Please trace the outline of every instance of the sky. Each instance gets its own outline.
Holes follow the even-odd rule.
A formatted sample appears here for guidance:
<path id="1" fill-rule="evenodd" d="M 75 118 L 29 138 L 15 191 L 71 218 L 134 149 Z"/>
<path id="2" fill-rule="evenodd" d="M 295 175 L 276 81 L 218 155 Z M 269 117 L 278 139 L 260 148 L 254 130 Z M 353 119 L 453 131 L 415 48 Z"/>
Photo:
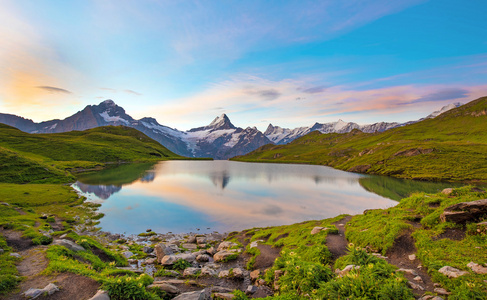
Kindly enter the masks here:
<path id="1" fill-rule="evenodd" d="M 289 128 L 342 120 L 365 124 L 383 121 L 402 121 L 416 120 L 452 102 L 465 103 L 487 94 L 487 1 L 483 0 L 349 0 L 247 1 L 119 0 L 0 0 L 0 112 L 19 115 L 38 122 L 57 118 L 63 119 L 90 105 L 112 99 L 134 118 L 155 117 L 160 124 L 184 130 L 208 124 L 217 116 L 225 112 L 234 124 L 241 127 L 255 126 L 264 131 L 269 123 Z"/>

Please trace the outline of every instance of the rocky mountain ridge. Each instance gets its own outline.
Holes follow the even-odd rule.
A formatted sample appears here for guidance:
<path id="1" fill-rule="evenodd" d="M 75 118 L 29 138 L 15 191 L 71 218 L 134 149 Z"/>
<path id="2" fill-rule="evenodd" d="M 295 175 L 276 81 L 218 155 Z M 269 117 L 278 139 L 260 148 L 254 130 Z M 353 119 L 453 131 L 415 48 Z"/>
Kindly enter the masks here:
<path id="1" fill-rule="evenodd" d="M 286 144 L 312 131 L 318 131 L 322 133 L 345 133 L 357 129 L 367 133 L 384 131 L 393 128 L 420 121 L 413 121 L 405 123 L 393 123 L 382 122 L 365 125 L 340 120 L 328 123 L 316 123 L 308 127 L 300 127 L 292 129 L 284 128 L 270 124 L 264 133 L 253 127 L 242 128 L 234 126 L 225 114 L 215 118 L 209 125 L 195 128 L 186 131 L 182 131 L 159 124 L 155 118 L 147 117 L 137 120 L 128 115 L 123 108 L 115 104 L 114 100 L 106 100 L 97 105 L 89 105 L 75 114 L 62 120 L 57 119 L 38 123 L 21 117 L 9 114 L 0 114 L 0 122 L 12 126 L 29 133 L 58 133 L 76 130 L 80 131 L 97 127 L 112 125 L 116 126 L 121 125 L 135 128 L 160 143 L 174 153 L 189 157 L 210 157 L 216 159 L 227 159 L 239 155 L 244 155 L 264 145 L 272 143 L 277 144 Z M 454 107 L 458 107 L 461 103 L 453 103 L 431 114 L 425 118 L 432 118 Z"/>

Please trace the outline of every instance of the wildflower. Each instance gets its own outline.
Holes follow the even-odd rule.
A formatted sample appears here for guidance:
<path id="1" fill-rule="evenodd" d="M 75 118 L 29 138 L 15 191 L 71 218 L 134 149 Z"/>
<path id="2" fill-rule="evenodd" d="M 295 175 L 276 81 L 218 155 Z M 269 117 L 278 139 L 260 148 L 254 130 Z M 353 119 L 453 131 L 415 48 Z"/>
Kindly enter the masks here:
<path id="1" fill-rule="evenodd" d="M 299 270 L 300 268 L 299 264 L 297 267 L 296 265 L 296 270 Z"/>
<path id="2" fill-rule="evenodd" d="M 290 253 L 290 256 L 294 256 L 295 254 L 292 250 Z"/>
<path id="3" fill-rule="evenodd" d="M 373 263 L 369 263 L 368 266 L 369 269 L 371 269 L 375 266 L 374 265 Z"/>

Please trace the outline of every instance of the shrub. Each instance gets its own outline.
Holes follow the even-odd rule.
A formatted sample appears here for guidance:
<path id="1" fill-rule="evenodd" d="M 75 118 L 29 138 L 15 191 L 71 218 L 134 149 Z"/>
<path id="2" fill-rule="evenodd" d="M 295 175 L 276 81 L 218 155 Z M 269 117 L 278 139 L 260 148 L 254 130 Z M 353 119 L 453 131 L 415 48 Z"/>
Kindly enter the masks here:
<path id="1" fill-rule="evenodd" d="M 173 266 L 173 269 L 178 270 L 183 270 L 189 267 L 191 267 L 191 263 L 183 259 L 180 259 L 176 261 Z"/>
<path id="2" fill-rule="evenodd" d="M 102 288 L 109 292 L 110 299 L 117 300 L 130 300 L 134 299 L 147 300 L 158 299 L 157 295 L 146 290 L 146 286 L 152 283 L 153 279 L 149 275 L 143 274 L 138 277 L 125 276 L 117 278 L 111 278 L 103 283 Z"/>

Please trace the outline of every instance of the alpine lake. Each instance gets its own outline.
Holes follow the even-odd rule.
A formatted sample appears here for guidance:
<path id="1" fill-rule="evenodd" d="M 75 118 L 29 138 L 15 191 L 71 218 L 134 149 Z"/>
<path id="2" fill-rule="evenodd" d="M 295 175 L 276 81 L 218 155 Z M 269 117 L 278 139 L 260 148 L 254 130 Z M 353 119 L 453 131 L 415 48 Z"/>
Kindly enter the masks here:
<path id="1" fill-rule="evenodd" d="M 291 224 L 311 220 L 319 220 L 343 214 L 358 214 L 367 209 L 387 208 L 396 205 L 398 201 L 414 192 L 422 192 L 433 193 L 454 185 L 450 183 L 438 183 L 396 179 L 389 177 L 365 175 L 341 171 L 326 166 L 282 164 L 251 163 L 218 161 L 166 161 L 153 164 L 125 164 L 95 172 L 81 174 L 73 187 L 90 201 L 102 204 L 98 211 L 105 214 L 98 226 L 104 231 L 127 234 L 138 234 L 150 229 L 159 233 L 185 233 L 194 232 L 207 233 L 216 231 L 221 233 L 251 228 Z"/>

